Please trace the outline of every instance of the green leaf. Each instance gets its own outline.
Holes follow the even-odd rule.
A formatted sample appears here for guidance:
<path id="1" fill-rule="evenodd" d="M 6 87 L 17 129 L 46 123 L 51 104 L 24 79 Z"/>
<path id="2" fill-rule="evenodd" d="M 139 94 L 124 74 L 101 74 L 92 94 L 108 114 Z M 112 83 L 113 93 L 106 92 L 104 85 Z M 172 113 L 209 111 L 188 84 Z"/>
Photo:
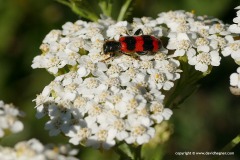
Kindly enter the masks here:
<path id="1" fill-rule="evenodd" d="M 112 0 L 99 0 L 99 3 L 98 4 L 103 14 L 110 17 L 112 16 L 112 7 L 113 5 Z"/>
<path id="2" fill-rule="evenodd" d="M 164 150 L 162 145 L 157 145 L 159 146 L 152 148 L 154 147 L 152 147 L 147 144 L 145 145 L 144 145 L 142 149 L 143 159 L 146 160 L 160 160 L 162 159 L 164 154 Z"/>
<path id="3" fill-rule="evenodd" d="M 118 146 L 114 147 L 115 152 L 117 152 L 120 157 L 120 160 L 133 160 L 134 158 L 134 156 L 130 148 L 130 146 L 125 143 L 122 144 Z"/>
<path id="4" fill-rule="evenodd" d="M 117 19 L 118 21 L 122 21 L 124 19 L 127 12 L 129 8 L 132 1 L 133 0 L 126 0 L 124 4 L 122 5 L 119 15 Z"/>
<path id="5" fill-rule="evenodd" d="M 94 12 L 97 10 L 92 8 L 90 3 L 88 2 L 90 1 L 83 0 L 79 1 L 81 0 L 56 0 L 56 1 L 69 7 L 73 10 L 72 11 L 81 17 L 92 21 L 97 21 L 99 18 L 98 14 Z"/>

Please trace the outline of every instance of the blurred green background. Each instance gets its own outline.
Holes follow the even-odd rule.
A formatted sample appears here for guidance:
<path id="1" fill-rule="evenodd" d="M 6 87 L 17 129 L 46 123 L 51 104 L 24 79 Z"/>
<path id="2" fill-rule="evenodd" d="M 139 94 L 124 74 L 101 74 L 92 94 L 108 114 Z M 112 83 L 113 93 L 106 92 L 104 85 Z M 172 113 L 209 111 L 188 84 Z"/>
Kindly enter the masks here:
<path id="1" fill-rule="evenodd" d="M 1 143 L 3 145 L 11 145 L 20 140 L 25 140 L 34 137 L 38 138 L 44 143 L 54 142 L 61 143 L 66 142 L 66 138 L 60 136 L 56 137 L 49 137 L 47 131 L 44 130 L 45 119 L 37 120 L 35 117 L 35 112 L 33 100 L 40 91 L 54 78 L 43 69 L 31 70 L 31 64 L 34 56 L 40 54 L 39 47 L 43 39 L 48 32 L 53 29 L 60 29 L 63 24 L 68 21 L 75 21 L 80 18 L 73 13 L 70 9 L 52 0 L 0 0 L 0 99 L 8 103 L 13 103 L 27 114 L 23 119 L 25 126 L 25 130 L 19 134 L 4 139 Z M 196 93 L 177 109 L 174 112 L 171 122 L 175 131 L 165 146 L 165 154 L 164 159 L 187 159 L 189 157 L 175 156 L 175 152 L 186 151 L 218 151 L 224 146 L 240 132 L 240 98 L 230 94 L 229 89 L 229 75 L 233 72 L 235 72 L 237 67 L 231 59 L 226 58 L 218 68 L 214 68 L 213 73 L 200 82 L 201 86 L 198 92 Z M 133 17 L 150 16 L 155 18 L 159 12 L 173 10 L 185 10 L 190 11 L 194 10 L 197 15 L 209 15 L 220 19 L 227 23 L 232 23 L 232 19 L 236 16 L 236 12 L 233 8 L 240 5 L 240 0 L 140 0 L 136 0 L 133 6 L 133 14 L 128 17 L 129 21 Z M 97 159 L 105 159 L 115 156 L 109 153 L 109 157 L 101 156 L 98 151 L 81 149 L 81 156 L 83 160 L 86 156 L 88 160 L 92 160 L 96 159 L 96 154 L 101 157 Z M 225 157 L 225 159 L 240 159 L 240 145 L 234 147 L 235 157 Z M 88 154 L 93 152 L 92 157 L 88 157 Z M 193 158 L 198 160 L 198 157 Z"/>

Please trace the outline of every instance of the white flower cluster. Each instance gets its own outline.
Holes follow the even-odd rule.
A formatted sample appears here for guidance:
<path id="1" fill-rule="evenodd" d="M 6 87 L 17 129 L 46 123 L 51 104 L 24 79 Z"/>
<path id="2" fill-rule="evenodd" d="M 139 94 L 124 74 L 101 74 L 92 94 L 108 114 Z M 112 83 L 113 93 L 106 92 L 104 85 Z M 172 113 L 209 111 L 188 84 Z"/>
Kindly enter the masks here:
<path id="1" fill-rule="evenodd" d="M 113 146 L 120 141 L 124 141 L 130 144 L 140 144 L 147 143 L 154 136 L 155 132 L 154 126 L 160 123 L 164 120 L 168 120 L 172 114 L 171 110 L 164 107 L 164 102 L 166 94 L 173 87 L 176 80 L 180 78 L 180 61 L 183 60 L 194 66 L 196 70 L 203 72 L 209 72 L 213 66 L 220 66 L 220 52 L 230 46 L 230 40 L 235 41 L 228 30 L 227 26 L 217 19 L 210 19 L 207 17 L 196 17 L 192 13 L 181 11 L 172 11 L 159 14 L 158 18 L 154 19 L 145 17 L 141 18 L 134 18 L 133 23 L 129 23 L 125 21 L 116 22 L 110 19 L 105 18 L 101 19 L 97 22 L 87 22 L 79 20 L 74 23 L 68 22 L 62 26 L 63 30 L 53 30 L 46 36 L 41 46 L 42 54 L 35 57 L 32 66 L 34 68 L 44 68 L 57 77 L 36 97 L 37 118 L 41 118 L 46 115 L 51 119 L 44 125 L 51 135 L 56 135 L 62 133 L 69 137 L 69 142 L 76 145 L 81 144 L 97 148 L 101 147 L 107 149 Z M 139 29 L 145 34 L 151 35 L 159 38 L 164 37 L 168 38 L 168 44 L 160 49 L 156 54 L 143 55 L 138 57 L 125 55 L 120 52 L 116 53 L 113 57 L 103 53 L 103 45 L 106 40 L 118 40 L 120 36 L 133 35 L 133 33 Z M 225 55 L 230 53 L 226 50 Z"/>
<path id="2" fill-rule="evenodd" d="M 238 73 L 232 73 L 230 76 L 230 90 L 232 93 L 232 94 L 236 95 L 240 95 L 240 67 L 238 67 L 237 72 Z"/>
<path id="3" fill-rule="evenodd" d="M 114 59 L 109 65 L 102 62 L 93 63 L 89 57 L 85 55 L 81 57 L 79 61 L 82 61 L 76 72 L 72 71 L 61 76 L 57 76 L 51 84 L 45 87 L 42 93 L 36 99 L 38 112 L 37 116 L 40 117 L 47 113 L 50 118 L 45 127 L 50 130 L 50 135 L 56 135 L 62 131 L 71 138 L 70 142 L 77 145 L 81 142 L 91 146 L 97 147 L 101 144 L 104 148 L 108 148 L 116 143 L 115 140 L 124 140 L 129 143 L 135 143 L 142 144 L 147 142 L 154 136 L 154 128 L 152 127 L 154 123 L 159 123 L 164 119 L 168 120 L 172 113 L 170 109 L 164 109 L 163 102 L 164 96 L 160 90 L 169 90 L 173 85 L 173 81 L 180 77 L 177 69 L 179 62 L 173 59 L 165 59 L 163 54 L 160 53 L 154 58 L 159 60 L 140 61 L 130 57 L 126 56 Z"/>
<path id="4" fill-rule="evenodd" d="M 24 126 L 23 127 L 23 123 L 18 119 L 20 116 L 23 116 L 23 112 L 22 114 L 16 107 L 11 104 L 6 104 L 2 101 L 0 101 L 0 138 L 4 137 L 6 133 L 16 133 L 22 131 Z"/>
<path id="5" fill-rule="evenodd" d="M 234 38 L 229 39 L 229 42 L 222 52 L 224 56 L 228 56 L 231 55 L 231 56 L 239 66 L 240 64 L 240 28 L 240 6 L 236 7 L 235 9 L 239 10 L 237 12 L 237 17 L 233 19 L 233 22 L 236 23 L 229 26 L 229 31 L 236 34 L 235 40 Z M 240 67 L 238 67 L 237 72 L 238 73 L 232 73 L 230 76 L 230 91 L 235 95 L 240 95 Z"/>
<path id="6" fill-rule="evenodd" d="M 238 9 L 237 13 L 237 17 L 233 19 L 233 22 L 238 24 L 233 24 L 229 26 L 228 31 L 229 31 L 234 34 L 233 35 L 232 37 L 228 36 L 227 43 L 223 49 L 222 52 L 223 56 L 225 56 L 225 57 L 230 55 L 235 61 L 239 66 L 240 64 L 240 36 L 239 38 L 240 30 L 240 6 L 239 6 L 234 9 Z"/>
<path id="7" fill-rule="evenodd" d="M 60 146 L 48 145 L 44 146 L 43 144 L 36 139 L 30 139 L 30 140 L 17 143 L 14 147 L 14 148 L 0 146 L 0 159 L 3 160 L 78 160 L 78 159 L 74 157 L 78 152 L 76 149 L 71 149 L 69 145 L 58 145 Z"/>
<path id="8" fill-rule="evenodd" d="M 238 10 L 237 13 L 237 17 L 233 19 L 233 22 L 237 24 L 234 24 L 230 25 L 229 30 L 230 31 L 233 33 L 238 33 L 239 35 L 240 31 L 240 6 L 239 6 L 234 9 Z"/>

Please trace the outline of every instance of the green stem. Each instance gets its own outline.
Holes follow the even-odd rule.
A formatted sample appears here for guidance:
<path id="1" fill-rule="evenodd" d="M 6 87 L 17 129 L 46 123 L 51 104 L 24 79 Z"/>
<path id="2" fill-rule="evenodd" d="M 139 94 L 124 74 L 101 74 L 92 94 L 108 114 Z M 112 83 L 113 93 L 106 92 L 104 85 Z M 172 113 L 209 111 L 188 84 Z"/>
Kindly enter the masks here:
<path id="1" fill-rule="evenodd" d="M 131 160 L 131 158 L 123 151 L 119 148 L 118 147 L 114 147 L 114 151 L 120 156 L 120 159 L 118 160 Z"/>
<path id="2" fill-rule="evenodd" d="M 140 146 L 137 146 L 133 152 L 134 152 L 134 160 L 141 160 L 141 155 L 142 145 L 138 145 Z"/>
<path id="3" fill-rule="evenodd" d="M 126 13 L 132 1 L 133 0 L 126 0 L 124 4 L 122 5 L 119 15 L 117 19 L 117 21 L 122 21 L 123 20 Z"/>
<path id="4" fill-rule="evenodd" d="M 72 11 L 76 13 L 78 15 L 84 18 L 88 19 L 92 21 L 96 21 L 100 18 L 97 15 L 85 6 L 84 5 L 81 7 L 78 5 L 77 5 L 75 1 L 71 1 L 69 2 L 65 0 L 55 0 L 58 2 L 67 6 L 72 9 Z"/>
<path id="5" fill-rule="evenodd" d="M 96 22 L 99 18 L 97 15 L 90 11 L 82 8 L 79 8 L 75 3 L 71 3 L 71 7 L 72 11 L 76 13 L 77 14 L 82 17 L 90 20 Z"/>
<path id="6" fill-rule="evenodd" d="M 142 145 L 137 146 L 135 145 L 124 143 L 120 144 L 119 144 L 112 149 L 120 156 L 119 160 L 142 160 L 141 156 L 142 146 Z"/>
<path id="7" fill-rule="evenodd" d="M 56 0 L 56 1 L 69 7 L 70 8 L 71 8 L 71 4 L 68 2 L 64 0 Z"/>
<path id="8" fill-rule="evenodd" d="M 240 143 L 240 134 L 239 134 L 226 145 L 219 151 L 221 152 L 227 152 L 231 151 L 234 147 Z M 216 157 L 218 158 L 214 158 L 213 160 L 218 160 L 222 157 Z"/>
<path id="9" fill-rule="evenodd" d="M 113 146 L 113 149 L 120 157 L 119 160 L 132 160 L 133 158 L 133 156 L 131 152 L 130 146 L 128 144 L 122 142 L 118 143 L 114 148 Z"/>
<path id="10" fill-rule="evenodd" d="M 224 152 L 230 151 L 231 150 L 237 145 L 240 143 L 240 134 L 238 134 L 235 138 L 230 141 L 221 151 Z"/>

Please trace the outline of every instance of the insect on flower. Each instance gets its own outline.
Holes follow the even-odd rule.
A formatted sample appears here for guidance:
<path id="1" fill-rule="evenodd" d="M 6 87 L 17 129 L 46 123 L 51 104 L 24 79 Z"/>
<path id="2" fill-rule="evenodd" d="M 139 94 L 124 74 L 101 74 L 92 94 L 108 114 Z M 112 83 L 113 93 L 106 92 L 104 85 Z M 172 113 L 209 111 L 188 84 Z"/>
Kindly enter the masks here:
<path id="1" fill-rule="evenodd" d="M 119 38 L 119 41 L 110 40 L 106 41 L 103 45 L 103 50 L 104 54 L 110 54 L 110 56 L 109 58 L 114 56 L 116 52 L 119 52 L 123 54 L 130 55 L 135 55 L 135 53 L 138 55 L 144 55 L 148 53 L 154 54 L 162 47 L 162 43 L 161 40 L 153 36 L 149 35 L 138 35 L 143 32 L 141 31 L 143 30 L 139 29 L 135 32 L 134 36 L 123 36 Z"/>

